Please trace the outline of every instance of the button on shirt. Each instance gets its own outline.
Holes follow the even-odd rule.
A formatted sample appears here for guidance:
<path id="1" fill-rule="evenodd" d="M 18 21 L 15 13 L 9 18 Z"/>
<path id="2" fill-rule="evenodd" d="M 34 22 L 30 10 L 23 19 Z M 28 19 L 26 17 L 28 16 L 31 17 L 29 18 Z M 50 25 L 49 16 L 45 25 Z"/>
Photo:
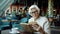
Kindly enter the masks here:
<path id="1" fill-rule="evenodd" d="M 40 16 L 35 22 L 37 22 L 38 25 L 42 27 L 44 31 L 48 34 L 50 34 L 50 25 L 48 19 L 45 17 Z M 30 20 L 29 18 L 29 23 L 35 20 L 34 19 L 33 16 Z"/>

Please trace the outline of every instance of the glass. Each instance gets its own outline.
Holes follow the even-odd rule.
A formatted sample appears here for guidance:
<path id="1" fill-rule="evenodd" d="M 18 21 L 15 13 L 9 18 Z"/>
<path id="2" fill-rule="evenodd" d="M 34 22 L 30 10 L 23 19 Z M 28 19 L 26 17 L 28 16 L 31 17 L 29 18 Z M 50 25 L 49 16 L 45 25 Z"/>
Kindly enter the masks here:
<path id="1" fill-rule="evenodd" d="M 31 14 L 38 13 L 38 11 L 33 11 L 35 12 L 31 12 Z"/>

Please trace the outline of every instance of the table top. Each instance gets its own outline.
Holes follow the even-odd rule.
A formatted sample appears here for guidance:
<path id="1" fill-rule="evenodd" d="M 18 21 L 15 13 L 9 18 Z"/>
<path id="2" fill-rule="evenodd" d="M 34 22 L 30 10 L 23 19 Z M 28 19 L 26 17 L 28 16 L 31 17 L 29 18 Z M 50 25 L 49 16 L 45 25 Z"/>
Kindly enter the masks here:
<path id="1" fill-rule="evenodd" d="M 3 19 L 2 22 L 10 22 L 8 21 L 13 22 L 17 22 L 19 20 L 15 20 L 11 19 L 12 20 Z"/>
<path id="2" fill-rule="evenodd" d="M 59 27 L 57 26 L 52 28 L 51 29 L 51 30 L 60 31 L 60 25 Z"/>

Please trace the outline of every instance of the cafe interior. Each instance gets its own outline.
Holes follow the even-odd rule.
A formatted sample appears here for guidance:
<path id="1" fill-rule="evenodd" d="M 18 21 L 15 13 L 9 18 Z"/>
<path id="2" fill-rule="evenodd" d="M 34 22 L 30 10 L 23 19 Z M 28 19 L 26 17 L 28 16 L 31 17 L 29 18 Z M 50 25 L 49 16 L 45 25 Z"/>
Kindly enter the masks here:
<path id="1" fill-rule="evenodd" d="M 28 23 L 28 21 L 30 18 L 31 17 L 28 13 L 29 8 L 30 6 L 35 4 L 38 5 L 39 9 L 40 7 L 40 15 L 43 16 L 47 17 L 49 21 L 51 30 L 51 34 L 60 34 L 60 0 L 0 0 L 0 34 L 17 34 L 17 33 L 21 34 L 21 32 L 23 29 L 20 25 L 20 23 Z M 14 32 L 14 33 L 11 31 L 17 31 L 18 29 L 18 32 Z"/>

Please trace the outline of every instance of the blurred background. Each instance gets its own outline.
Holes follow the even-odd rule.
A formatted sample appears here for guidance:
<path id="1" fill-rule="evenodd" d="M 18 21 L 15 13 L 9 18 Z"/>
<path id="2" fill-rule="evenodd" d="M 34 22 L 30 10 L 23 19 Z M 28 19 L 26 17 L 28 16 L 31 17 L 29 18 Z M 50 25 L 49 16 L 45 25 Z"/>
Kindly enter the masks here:
<path id="1" fill-rule="evenodd" d="M 23 22 L 28 23 L 28 19 L 29 20 L 31 16 L 28 14 L 28 10 L 30 6 L 36 4 L 34 5 L 38 5 L 38 7 L 39 7 L 41 12 L 40 13 L 41 16 L 46 16 L 48 18 L 50 25 L 51 30 L 51 34 L 60 34 L 60 0 L 0 0 L 0 33 L 3 34 L 10 34 L 10 30 L 13 28 L 18 28 L 19 31 L 24 29 L 20 26 L 21 21 L 23 23 L 25 23 Z"/>

